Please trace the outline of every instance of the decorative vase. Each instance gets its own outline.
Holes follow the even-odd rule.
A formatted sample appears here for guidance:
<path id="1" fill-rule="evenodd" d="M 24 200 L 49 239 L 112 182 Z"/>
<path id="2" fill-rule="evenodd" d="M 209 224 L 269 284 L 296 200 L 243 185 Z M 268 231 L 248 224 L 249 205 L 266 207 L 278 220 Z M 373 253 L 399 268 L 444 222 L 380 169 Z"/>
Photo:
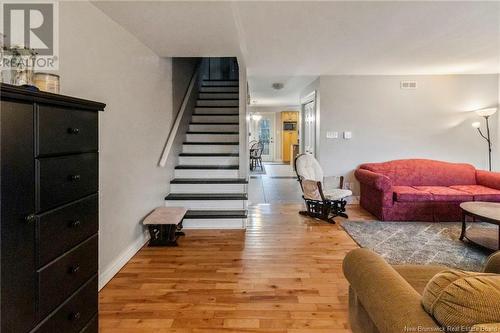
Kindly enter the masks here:
<path id="1" fill-rule="evenodd" d="M 4 48 L 2 58 L 3 62 L 9 65 L 10 70 L 6 71 L 3 71 L 3 74 L 10 74 L 8 78 L 3 75 L 3 82 L 19 86 L 24 85 L 33 85 L 33 79 L 36 56 L 36 52 L 32 49 L 17 47 L 13 47 L 11 48 Z"/>

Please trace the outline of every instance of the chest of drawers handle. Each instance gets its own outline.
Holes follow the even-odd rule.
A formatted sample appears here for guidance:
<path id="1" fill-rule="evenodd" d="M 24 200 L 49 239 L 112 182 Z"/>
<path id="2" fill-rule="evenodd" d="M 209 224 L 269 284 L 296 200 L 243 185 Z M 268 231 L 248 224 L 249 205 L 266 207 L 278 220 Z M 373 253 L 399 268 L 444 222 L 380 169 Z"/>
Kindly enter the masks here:
<path id="1" fill-rule="evenodd" d="M 78 174 L 76 175 L 70 175 L 69 178 L 71 181 L 77 182 L 81 180 L 81 176 Z"/>
<path id="2" fill-rule="evenodd" d="M 70 227 L 73 228 L 77 228 L 81 225 L 81 221 L 79 220 L 74 220 L 76 221 L 72 221 L 70 224 Z"/>
<path id="3" fill-rule="evenodd" d="M 76 321 L 80 319 L 81 317 L 81 313 L 79 312 L 74 312 L 76 313 L 71 313 L 69 316 L 69 320 L 72 321 Z"/>
<path id="4" fill-rule="evenodd" d="M 24 218 L 25 222 L 29 223 L 33 223 L 36 219 L 35 215 L 33 214 L 31 214 L 29 215 Z"/>
<path id="5" fill-rule="evenodd" d="M 69 273 L 72 274 L 73 274 L 73 275 L 78 273 L 80 269 L 80 266 L 79 265 L 75 265 L 71 267 L 70 266 Z"/>
<path id="6" fill-rule="evenodd" d="M 79 128 L 68 128 L 68 130 L 67 130 L 69 134 L 78 135 L 80 131 Z"/>

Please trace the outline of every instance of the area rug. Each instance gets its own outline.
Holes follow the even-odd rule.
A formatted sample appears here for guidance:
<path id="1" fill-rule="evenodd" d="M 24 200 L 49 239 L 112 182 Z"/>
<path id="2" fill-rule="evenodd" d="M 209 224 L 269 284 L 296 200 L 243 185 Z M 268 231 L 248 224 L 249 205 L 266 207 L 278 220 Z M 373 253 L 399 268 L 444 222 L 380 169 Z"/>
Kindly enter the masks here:
<path id="1" fill-rule="evenodd" d="M 391 264 L 439 264 L 461 269 L 473 271 L 480 271 L 489 253 L 479 248 L 463 242 L 458 239 L 461 231 L 461 223 L 452 222 L 442 223 L 409 222 L 351 221 L 345 221 L 340 224 L 359 246 L 370 249 L 381 255 Z M 496 226 L 481 223 L 480 227 L 495 228 Z"/>

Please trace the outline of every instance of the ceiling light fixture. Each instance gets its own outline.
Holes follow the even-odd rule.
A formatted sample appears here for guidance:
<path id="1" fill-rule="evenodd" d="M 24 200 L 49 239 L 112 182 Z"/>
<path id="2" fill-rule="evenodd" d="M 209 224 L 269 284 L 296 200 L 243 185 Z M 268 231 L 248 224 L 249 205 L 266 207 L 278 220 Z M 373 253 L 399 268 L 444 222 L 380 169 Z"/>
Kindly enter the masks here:
<path id="1" fill-rule="evenodd" d="M 284 85 L 283 83 L 277 82 L 272 84 L 272 88 L 276 90 L 280 90 L 283 89 Z"/>

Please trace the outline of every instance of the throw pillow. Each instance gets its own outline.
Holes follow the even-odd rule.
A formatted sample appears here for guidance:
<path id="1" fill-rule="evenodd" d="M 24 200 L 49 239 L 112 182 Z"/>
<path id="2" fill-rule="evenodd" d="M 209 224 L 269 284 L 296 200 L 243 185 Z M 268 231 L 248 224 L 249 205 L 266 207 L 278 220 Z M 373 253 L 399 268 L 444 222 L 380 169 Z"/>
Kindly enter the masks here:
<path id="1" fill-rule="evenodd" d="M 424 290 L 422 300 L 422 304 L 425 310 L 441 325 L 447 327 L 471 327 L 476 324 L 493 323 L 500 322 L 500 275 L 496 274 L 468 272 L 457 270 L 448 270 L 437 274 L 431 279 Z"/>

